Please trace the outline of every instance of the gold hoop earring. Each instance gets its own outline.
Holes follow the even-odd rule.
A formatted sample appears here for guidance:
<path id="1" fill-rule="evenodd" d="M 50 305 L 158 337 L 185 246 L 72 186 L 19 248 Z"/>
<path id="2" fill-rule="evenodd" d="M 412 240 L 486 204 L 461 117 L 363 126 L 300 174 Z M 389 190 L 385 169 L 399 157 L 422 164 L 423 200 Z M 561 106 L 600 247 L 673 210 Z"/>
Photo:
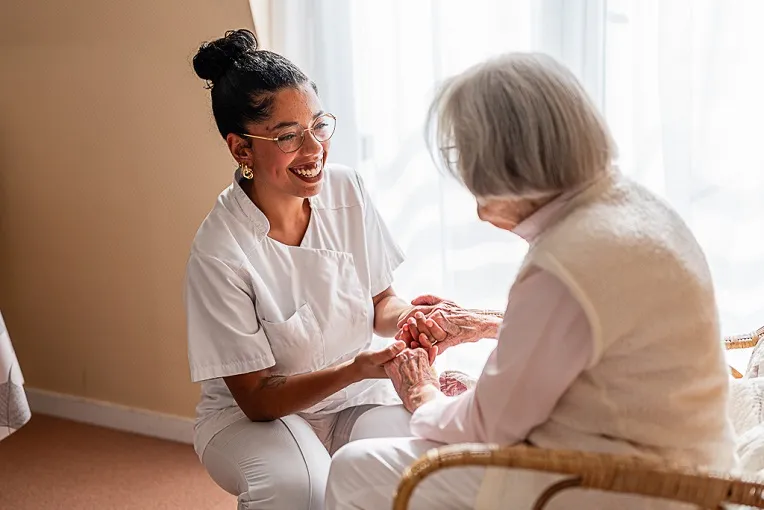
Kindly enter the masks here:
<path id="1" fill-rule="evenodd" d="M 245 179 L 252 180 L 254 176 L 252 171 L 248 166 L 246 163 L 240 163 L 239 167 L 242 175 Z"/>

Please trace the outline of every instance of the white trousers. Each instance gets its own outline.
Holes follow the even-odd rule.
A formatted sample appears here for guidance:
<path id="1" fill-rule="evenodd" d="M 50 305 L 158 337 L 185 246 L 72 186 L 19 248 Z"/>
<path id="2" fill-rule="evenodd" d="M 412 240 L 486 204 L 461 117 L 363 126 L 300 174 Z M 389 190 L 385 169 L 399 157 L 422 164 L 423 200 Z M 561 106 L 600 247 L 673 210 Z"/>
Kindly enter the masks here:
<path id="1" fill-rule="evenodd" d="M 359 419 L 351 441 L 336 452 L 332 460 L 328 481 L 326 505 L 326 510 L 388 510 L 392 508 L 393 497 L 403 471 L 428 450 L 444 445 L 439 443 L 410 437 L 407 422 L 411 415 L 401 406 L 386 406 L 370 410 Z M 416 490 L 410 504 L 410 510 L 429 509 L 475 509 L 486 469 L 479 467 L 449 469 L 425 479 Z M 407 426 L 380 430 L 385 424 L 398 423 L 405 420 Z"/>
<path id="2" fill-rule="evenodd" d="M 323 416 L 293 415 L 271 422 L 253 422 L 244 417 L 217 433 L 205 448 L 201 461 L 210 476 L 220 487 L 238 497 L 238 510 L 324 510 L 326 485 L 332 453 L 351 440 L 351 433 L 355 432 L 361 438 L 382 437 L 390 434 L 404 436 L 409 434 L 409 415 L 402 407 L 393 406 L 370 419 L 361 419 L 376 405 L 366 405 L 346 409 L 336 414 Z"/>
<path id="3" fill-rule="evenodd" d="M 443 445 L 435 442 L 409 437 L 388 437 L 393 434 L 400 435 L 401 427 L 386 433 L 377 428 L 387 423 L 398 423 L 405 412 L 400 406 L 388 406 L 370 410 L 359 419 L 351 441 L 336 452 L 332 459 L 326 494 L 326 510 L 390 510 L 399 481 L 404 470 L 429 450 Z M 565 478 L 564 476 L 520 470 L 477 467 L 456 467 L 442 470 L 424 479 L 416 488 L 409 503 L 409 510 L 467 510 L 530 509 L 541 493 L 552 484 Z M 689 510 L 692 506 L 681 504 L 668 504 L 662 500 L 617 494 L 608 494 L 574 489 L 561 494 L 552 499 L 546 509 L 551 510 L 586 509 L 653 510 Z"/>

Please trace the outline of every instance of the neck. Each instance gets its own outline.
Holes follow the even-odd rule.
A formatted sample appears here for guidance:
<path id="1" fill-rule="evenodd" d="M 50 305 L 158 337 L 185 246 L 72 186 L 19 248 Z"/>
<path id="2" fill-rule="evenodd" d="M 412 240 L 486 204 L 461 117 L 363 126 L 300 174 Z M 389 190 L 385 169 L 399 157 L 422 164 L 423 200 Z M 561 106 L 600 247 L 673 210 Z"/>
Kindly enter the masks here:
<path id="1" fill-rule="evenodd" d="M 269 189 L 261 183 L 256 186 L 249 180 L 248 189 L 244 189 L 258 208 L 262 211 L 268 220 L 272 231 L 287 232 L 295 229 L 299 230 L 304 228 L 310 217 L 310 208 L 306 199 L 285 194 L 273 189 Z"/>

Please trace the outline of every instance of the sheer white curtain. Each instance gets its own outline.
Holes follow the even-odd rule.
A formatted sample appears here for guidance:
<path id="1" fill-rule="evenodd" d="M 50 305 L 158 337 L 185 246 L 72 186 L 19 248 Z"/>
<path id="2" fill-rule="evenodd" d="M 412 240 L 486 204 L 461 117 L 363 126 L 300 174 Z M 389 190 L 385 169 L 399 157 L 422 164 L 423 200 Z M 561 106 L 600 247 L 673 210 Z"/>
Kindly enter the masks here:
<path id="1" fill-rule="evenodd" d="M 396 276 L 396 291 L 407 298 L 426 292 L 439 294 L 471 307 L 503 308 L 512 279 L 527 248 L 523 241 L 478 221 L 472 197 L 435 168 L 424 146 L 423 123 L 437 82 L 487 57 L 507 51 L 539 50 L 550 53 L 572 68 L 604 110 L 620 147 L 622 169 L 668 199 L 690 224 L 708 254 L 716 282 L 725 332 L 752 330 L 764 321 L 764 157 L 758 149 L 759 120 L 764 112 L 761 57 L 756 48 L 764 47 L 764 31 L 756 25 L 764 13 L 764 4 L 754 0 L 479 0 L 470 3 L 450 0 L 363 2 L 344 0 L 283 0 L 274 3 L 274 46 L 304 68 L 318 82 L 325 105 L 341 119 L 331 159 L 356 167 L 364 176 L 378 207 L 408 257 Z M 477 373 L 493 344 L 485 340 L 482 345 L 458 347 L 439 360 L 442 366 L 458 366 Z"/>
<path id="2" fill-rule="evenodd" d="M 707 254 L 717 289 L 723 332 L 728 333 L 751 331 L 764 323 L 764 160 L 761 123 L 764 116 L 764 67 L 762 63 L 764 3 L 754 0 L 609 0 L 605 46 L 604 108 L 621 150 L 621 165 L 625 171 L 667 199 L 687 221 Z M 732 363 L 743 367 L 746 353 L 729 353 Z"/>

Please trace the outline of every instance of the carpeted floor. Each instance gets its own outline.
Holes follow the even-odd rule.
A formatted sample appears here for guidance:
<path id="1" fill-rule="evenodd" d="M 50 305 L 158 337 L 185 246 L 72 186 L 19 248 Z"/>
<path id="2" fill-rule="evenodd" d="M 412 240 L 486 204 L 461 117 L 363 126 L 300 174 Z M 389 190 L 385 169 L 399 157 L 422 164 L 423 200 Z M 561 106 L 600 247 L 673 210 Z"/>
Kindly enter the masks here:
<path id="1" fill-rule="evenodd" d="M 235 510 L 237 500 L 216 486 L 201 466 L 191 446 L 139 436 L 35 414 L 27 425 L 0 443 L 0 510 L 50 509 L 83 510 L 173 510 L 178 509 Z"/>

